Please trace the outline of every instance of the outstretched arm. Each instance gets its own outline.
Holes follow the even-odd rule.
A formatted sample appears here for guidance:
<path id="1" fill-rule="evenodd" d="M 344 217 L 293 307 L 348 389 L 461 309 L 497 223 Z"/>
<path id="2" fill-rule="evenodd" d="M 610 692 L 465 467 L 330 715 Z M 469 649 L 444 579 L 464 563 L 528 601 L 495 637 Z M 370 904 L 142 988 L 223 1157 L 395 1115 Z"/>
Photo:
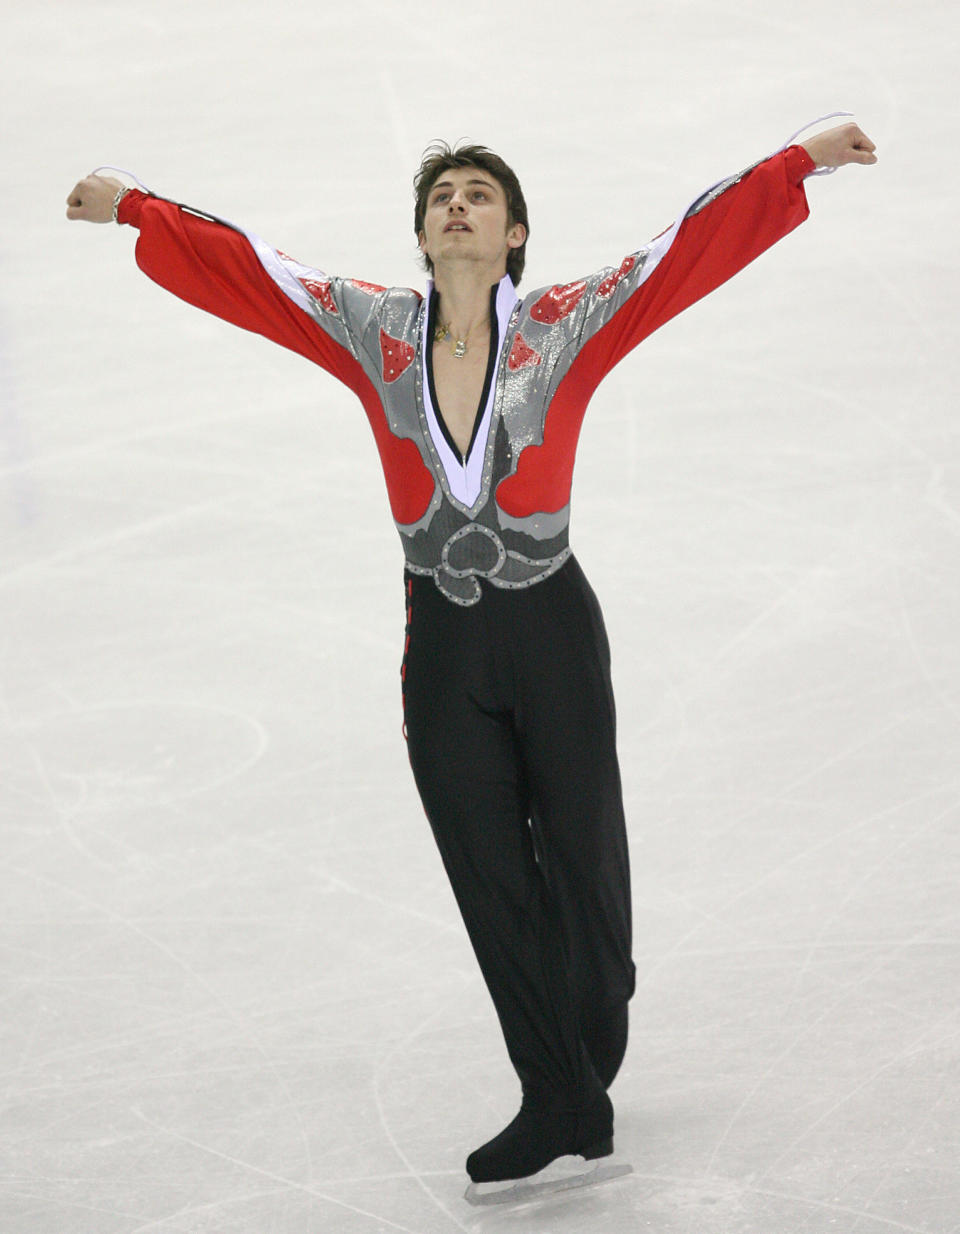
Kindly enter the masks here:
<path id="1" fill-rule="evenodd" d="M 679 313 L 720 286 L 805 220 L 809 210 L 802 181 L 820 166 L 839 166 L 847 162 L 876 163 L 875 146 L 854 123 L 826 131 L 803 145 L 793 145 L 709 190 L 687 209 L 686 214 L 642 250 L 627 257 L 618 271 L 608 273 L 596 286 L 596 296 L 587 325 L 596 381 L 642 340 Z"/>
<path id="2" fill-rule="evenodd" d="M 557 511 L 569 501 L 576 444 L 585 410 L 594 389 L 611 368 L 645 337 L 738 272 L 805 219 L 809 213 L 802 181 L 820 166 L 832 166 L 847 162 L 876 162 L 872 143 L 853 124 L 813 138 L 803 146 L 790 145 L 701 194 L 670 227 L 643 249 L 628 255 L 618 268 L 609 267 L 586 279 L 549 289 L 531 304 L 525 342 L 535 355 L 541 334 L 566 321 L 573 356 L 552 397 L 541 444 L 530 445 L 521 453 L 516 472 L 499 484 L 496 497 L 502 509 L 518 516 L 532 510 Z"/>
<path id="3" fill-rule="evenodd" d="M 369 296 L 353 295 L 349 284 L 296 262 L 243 229 L 146 192 L 128 189 L 118 180 L 93 174 L 78 182 L 67 198 L 67 218 L 103 224 L 113 220 L 139 228 L 136 262 L 150 278 L 180 298 L 235 325 L 261 335 L 313 361 L 354 389 L 361 376 L 355 339 L 363 332 L 374 302 Z"/>

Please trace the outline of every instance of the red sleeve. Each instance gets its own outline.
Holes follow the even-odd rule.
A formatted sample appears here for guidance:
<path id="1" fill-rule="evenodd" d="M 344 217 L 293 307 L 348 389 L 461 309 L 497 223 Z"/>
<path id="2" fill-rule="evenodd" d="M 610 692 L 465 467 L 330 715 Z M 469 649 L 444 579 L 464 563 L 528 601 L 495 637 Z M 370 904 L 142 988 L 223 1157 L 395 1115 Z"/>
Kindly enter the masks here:
<path id="1" fill-rule="evenodd" d="M 608 273 L 593 292 L 600 302 L 596 311 L 603 313 L 609 298 L 624 291 L 624 301 L 584 343 L 550 401 L 541 444 L 528 446 L 521 454 L 515 473 L 498 484 L 497 503 L 509 514 L 520 519 L 536 511 L 557 511 L 569 502 L 576 448 L 584 413 L 595 388 L 609 370 L 645 337 L 728 279 L 802 222 L 809 213 L 801 180 L 816 166 L 803 149 L 793 146 L 760 163 L 701 207 L 695 203 L 669 241 L 670 228 L 642 251 L 647 261 L 660 259 L 644 280 L 645 267 L 638 269 L 641 280 L 632 292 L 627 289 L 641 253 L 627 259 L 617 272 Z"/>
<path id="2" fill-rule="evenodd" d="M 588 365 L 597 381 L 640 342 L 686 308 L 713 291 L 804 221 L 810 213 L 802 181 L 816 166 L 800 146 L 792 146 L 756 166 L 709 204 L 687 217 L 657 267 L 583 349 L 592 352 Z"/>
<path id="3" fill-rule="evenodd" d="M 122 198 L 118 210 L 118 222 L 139 228 L 136 250 L 137 265 L 154 281 L 183 300 L 237 326 L 259 334 L 313 361 L 352 387 L 359 366 L 347 348 L 328 334 L 309 313 L 292 301 L 266 272 L 245 234 L 222 222 L 199 216 L 170 201 L 133 189 Z"/>

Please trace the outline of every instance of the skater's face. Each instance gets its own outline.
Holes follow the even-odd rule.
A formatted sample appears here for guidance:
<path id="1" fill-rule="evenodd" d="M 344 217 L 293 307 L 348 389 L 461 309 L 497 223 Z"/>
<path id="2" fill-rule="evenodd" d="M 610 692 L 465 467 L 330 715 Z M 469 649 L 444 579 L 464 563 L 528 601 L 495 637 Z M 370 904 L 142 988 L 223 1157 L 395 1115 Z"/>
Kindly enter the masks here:
<path id="1" fill-rule="evenodd" d="M 506 261 L 509 250 L 523 245 L 527 233 L 522 223 L 509 224 L 506 195 L 497 180 L 486 171 L 473 167 L 443 170 L 429 192 L 419 239 L 421 251 L 428 255 L 438 270 L 455 267 L 458 262 L 481 263 L 498 269 L 497 279 L 506 272 Z"/>

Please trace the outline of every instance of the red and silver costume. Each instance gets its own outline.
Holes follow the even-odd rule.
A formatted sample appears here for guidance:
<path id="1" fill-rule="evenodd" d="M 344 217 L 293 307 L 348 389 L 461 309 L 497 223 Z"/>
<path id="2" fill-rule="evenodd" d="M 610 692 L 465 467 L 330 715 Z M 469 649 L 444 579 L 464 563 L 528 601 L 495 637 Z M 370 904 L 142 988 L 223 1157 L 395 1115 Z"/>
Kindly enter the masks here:
<path id="1" fill-rule="evenodd" d="M 468 605 L 480 599 L 479 577 L 503 588 L 527 587 L 551 575 L 567 559 L 570 491 L 576 445 L 585 408 L 599 381 L 643 338 L 738 271 L 807 217 L 801 181 L 814 167 L 803 149 L 794 146 L 718 185 L 699 198 L 668 231 L 618 264 L 577 281 L 534 291 L 520 300 L 506 275 L 492 297 L 492 364 L 469 455 L 462 461 L 443 429 L 431 393 L 427 321 L 432 295 L 336 277 L 294 261 L 251 234 L 156 197 L 132 190 L 121 202 L 118 220 L 140 228 L 136 261 L 150 277 L 185 300 L 295 350 L 327 370 L 358 394 L 373 428 L 408 569 L 431 576 L 447 598 Z"/>

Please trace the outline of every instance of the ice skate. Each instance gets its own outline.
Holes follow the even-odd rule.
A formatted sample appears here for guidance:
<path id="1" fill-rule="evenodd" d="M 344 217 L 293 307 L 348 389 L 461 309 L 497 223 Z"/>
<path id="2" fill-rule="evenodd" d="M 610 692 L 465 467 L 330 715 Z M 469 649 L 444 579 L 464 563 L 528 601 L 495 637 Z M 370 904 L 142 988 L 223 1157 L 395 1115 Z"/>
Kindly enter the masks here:
<path id="1" fill-rule="evenodd" d="M 466 1168 L 472 1180 L 465 1193 L 466 1201 L 475 1205 L 524 1202 L 557 1191 L 595 1185 L 631 1173 L 632 1166 L 613 1157 L 613 1108 L 605 1093 L 601 1093 L 587 1108 L 537 1108 L 525 1099 L 518 1115 L 500 1134 L 469 1156 Z"/>
<path id="2" fill-rule="evenodd" d="M 465 1192 L 465 1199 L 471 1204 L 477 1206 L 524 1203 L 543 1198 L 553 1193 L 594 1186 L 631 1174 L 633 1165 L 612 1155 L 596 1160 L 588 1160 L 583 1157 L 567 1155 L 556 1159 L 537 1174 L 521 1179 L 482 1183 L 470 1183 Z"/>

